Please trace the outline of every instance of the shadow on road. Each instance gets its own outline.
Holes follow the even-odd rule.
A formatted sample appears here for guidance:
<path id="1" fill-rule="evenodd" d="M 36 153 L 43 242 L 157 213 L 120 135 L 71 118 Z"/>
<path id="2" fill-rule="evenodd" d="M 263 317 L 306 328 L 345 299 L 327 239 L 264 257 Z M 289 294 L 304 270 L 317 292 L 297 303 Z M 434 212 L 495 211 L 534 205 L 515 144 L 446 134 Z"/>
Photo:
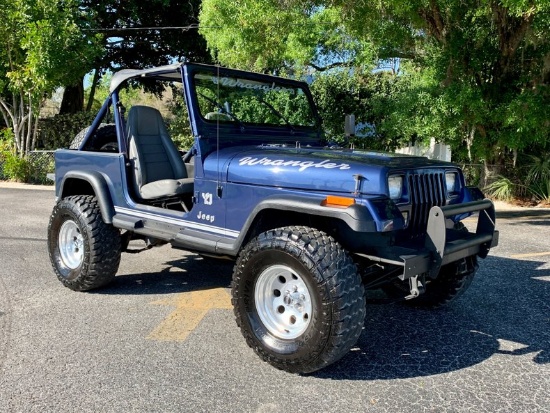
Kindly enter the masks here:
<path id="1" fill-rule="evenodd" d="M 162 270 L 154 273 L 145 273 L 117 276 L 114 282 L 106 288 L 90 292 L 100 294 L 127 295 L 151 295 L 179 293 L 223 287 L 230 287 L 233 265 L 233 261 L 197 256 L 199 255 L 186 255 L 179 259 L 161 264 Z"/>
<path id="2" fill-rule="evenodd" d="M 384 305 L 368 305 L 364 331 L 355 348 L 339 362 L 317 373 L 318 378 L 369 380 L 385 380 L 425 376 L 451 372 L 483 362 L 496 354 L 514 356 L 529 355 L 536 364 L 550 363 L 550 332 L 549 328 L 550 306 L 550 269 L 541 270 L 542 262 L 513 260 L 497 257 L 488 257 L 482 264 L 472 286 L 458 301 L 446 308 L 433 311 L 413 309 L 400 304 Z"/>
<path id="3" fill-rule="evenodd" d="M 471 287 L 458 301 L 446 308 L 434 311 L 414 309 L 401 304 L 368 304 L 364 331 L 357 344 L 350 353 L 338 362 L 314 374 L 317 378 L 363 380 L 385 380 L 426 376 L 451 372 L 481 363 L 497 354 L 511 356 L 530 356 L 535 364 L 550 363 L 550 332 L 548 327 L 550 314 L 550 269 L 539 269 L 544 262 L 514 260 L 497 257 L 490 257 L 483 261 Z M 168 294 L 230 286 L 233 262 L 201 258 L 195 255 L 189 255 L 181 259 L 165 263 L 166 267 L 161 272 L 119 276 L 111 287 L 96 292 L 102 294 Z"/>
<path id="4" fill-rule="evenodd" d="M 533 218 L 550 219 L 550 209 L 542 209 L 530 208 L 528 209 L 513 210 L 503 211 L 496 211 L 496 219 L 509 219 Z"/>

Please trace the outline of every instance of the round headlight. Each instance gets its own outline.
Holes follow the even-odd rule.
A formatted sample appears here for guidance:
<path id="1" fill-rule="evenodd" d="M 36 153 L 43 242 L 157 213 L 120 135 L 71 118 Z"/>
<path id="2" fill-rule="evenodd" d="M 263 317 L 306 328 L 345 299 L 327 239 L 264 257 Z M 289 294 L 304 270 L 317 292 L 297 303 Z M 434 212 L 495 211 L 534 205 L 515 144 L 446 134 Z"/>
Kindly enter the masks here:
<path id="1" fill-rule="evenodd" d="M 401 198 L 403 191 L 403 178 L 402 176 L 394 175 L 395 176 L 390 176 L 388 179 L 388 185 L 390 198 L 395 200 Z"/>

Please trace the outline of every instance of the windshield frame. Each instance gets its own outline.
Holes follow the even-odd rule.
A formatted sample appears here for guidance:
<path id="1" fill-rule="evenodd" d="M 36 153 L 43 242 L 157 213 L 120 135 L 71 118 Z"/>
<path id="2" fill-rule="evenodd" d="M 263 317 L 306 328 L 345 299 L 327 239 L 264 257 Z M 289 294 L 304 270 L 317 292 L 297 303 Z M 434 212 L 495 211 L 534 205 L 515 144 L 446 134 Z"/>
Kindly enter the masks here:
<path id="1" fill-rule="evenodd" d="M 243 138 L 259 138 L 258 144 L 263 143 L 262 136 L 269 137 L 271 141 L 278 140 L 306 143 L 319 142 L 321 138 L 321 120 L 307 83 L 286 78 L 214 66 L 197 64 L 185 64 L 183 74 L 185 82 L 187 102 L 194 125 L 196 136 L 211 137 L 215 135 L 232 136 L 239 136 Z M 314 123 L 313 125 L 293 125 L 285 124 L 257 123 L 234 121 L 223 122 L 208 120 L 204 118 L 200 111 L 195 78 L 197 73 L 223 77 L 244 79 L 267 84 L 275 84 L 302 90 L 310 108 Z"/>

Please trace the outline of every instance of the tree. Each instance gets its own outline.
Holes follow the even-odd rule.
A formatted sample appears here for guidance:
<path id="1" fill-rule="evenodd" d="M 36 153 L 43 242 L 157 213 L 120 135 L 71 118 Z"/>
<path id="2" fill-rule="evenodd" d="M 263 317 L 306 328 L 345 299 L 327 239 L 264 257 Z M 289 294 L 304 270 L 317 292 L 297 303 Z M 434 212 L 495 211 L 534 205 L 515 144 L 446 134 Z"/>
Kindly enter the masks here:
<path id="1" fill-rule="evenodd" d="M 43 0 L 39 2 L 29 2 L 25 0 L 0 0 L 0 42 L 3 46 L 0 50 L 0 112 L 6 125 L 12 130 L 17 153 L 22 156 L 34 147 L 39 108 L 43 99 L 57 87 L 80 75 L 83 66 L 89 57 L 97 53 L 94 37 L 84 38 L 77 23 L 82 17 L 76 0 L 67 0 L 61 3 L 53 0 Z"/>
<path id="2" fill-rule="evenodd" d="M 285 69 L 295 69 L 301 65 L 320 71 L 336 67 L 353 66 L 361 62 L 372 63 L 373 57 L 367 43 L 362 43 L 352 36 L 343 23 L 339 6 L 332 7 L 329 3 L 321 5 L 314 2 L 259 0 L 241 0 L 229 2 L 221 0 L 203 0 L 200 16 L 200 33 L 204 36 L 213 57 L 224 64 L 234 67 L 264 71 Z"/>
<path id="3" fill-rule="evenodd" d="M 508 155 L 532 146 L 548 146 L 550 125 L 550 41 L 547 34 L 550 28 L 550 2 L 539 0 L 386 0 L 375 2 L 368 0 L 349 1 L 273 0 L 204 0 L 200 18 L 201 28 L 213 56 L 223 64 L 238 65 L 259 70 L 268 70 L 306 65 L 308 70 L 332 68 L 336 65 L 352 67 L 370 67 L 389 58 L 400 58 L 403 63 L 391 105 L 380 127 L 387 136 L 422 139 L 434 137 L 452 144 L 456 147 L 466 144 L 471 161 L 500 165 Z"/>
<path id="4" fill-rule="evenodd" d="M 101 32 L 103 38 L 103 53 L 91 62 L 91 66 L 94 70 L 91 92 L 85 108 L 84 105 L 82 76 L 66 86 L 60 113 L 76 112 L 84 109 L 90 110 L 94 98 L 95 88 L 104 73 L 122 68 L 133 68 L 137 69 L 168 64 L 175 60 L 190 60 L 200 62 L 210 62 L 210 57 L 204 40 L 195 29 L 179 29 L 175 27 L 187 27 L 198 23 L 198 15 L 200 0 L 153 0 L 146 2 L 135 0 L 80 0 L 80 8 L 90 19 L 82 22 L 82 28 L 89 37 Z"/>
<path id="5" fill-rule="evenodd" d="M 393 148 L 396 144 L 383 130 L 388 105 L 396 91 L 398 80 L 390 71 L 380 71 L 376 73 L 369 71 L 342 69 L 318 74 L 311 87 L 318 109 L 323 120 L 325 135 L 329 141 L 347 144 L 344 139 L 344 123 L 345 115 L 355 114 L 356 130 L 359 137 L 354 142 L 355 147 L 385 150 Z"/>
<path id="6" fill-rule="evenodd" d="M 516 152 L 532 145 L 546 145 L 549 137 L 550 95 L 547 88 L 550 78 L 550 42 L 547 35 L 550 24 L 550 3 L 545 1 L 488 0 L 465 3 L 457 0 L 417 0 L 408 2 L 390 1 L 382 3 L 362 2 L 348 13 L 347 20 L 356 24 L 350 30 L 360 36 L 366 29 L 358 25 L 357 18 L 368 16 L 366 26 L 382 29 L 378 34 L 393 41 L 393 49 L 398 48 L 403 54 L 412 56 L 406 73 L 413 88 L 407 91 L 409 107 L 418 115 L 412 117 L 418 123 L 419 116 L 425 123 L 432 123 L 433 128 L 424 128 L 419 124 L 416 132 L 423 137 L 433 136 L 439 129 L 438 138 L 448 140 L 456 146 L 466 143 L 471 160 L 500 165 L 510 150 Z M 407 28 L 407 32 L 399 37 L 388 37 L 397 25 Z M 374 21 L 376 14 L 384 16 L 385 24 L 381 25 Z M 404 128 L 403 122 L 397 122 L 400 130 Z M 383 45 L 390 51 L 390 45 L 385 41 Z"/>

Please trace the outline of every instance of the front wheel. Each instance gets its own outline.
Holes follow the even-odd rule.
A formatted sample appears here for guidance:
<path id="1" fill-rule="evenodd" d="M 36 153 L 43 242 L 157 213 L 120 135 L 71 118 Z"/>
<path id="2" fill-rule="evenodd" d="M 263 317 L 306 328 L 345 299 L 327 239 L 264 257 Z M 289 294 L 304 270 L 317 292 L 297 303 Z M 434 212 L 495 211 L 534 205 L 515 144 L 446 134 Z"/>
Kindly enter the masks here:
<path id="1" fill-rule="evenodd" d="M 426 289 L 425 293 L 414 299 L 407 301 L 407 304 L 412 306 L 430 309 L 434 309 L 448 305 L 462 295 L 470 286 L 474 278 L 477 268 L 477 258 L 472 256 L 442 267 L 437 278 L 426 283 Z"/>
<path id="2" fill-rule="evenodd" d="M 323 232 L 307 227 L 285 227 L 265 232 L 250 242 L 241 253 L 235 265 L 232 287 L 232 300 L 237 322 L 248 344 L 265 361 L 280 369 L 295 373 L 309 373 L 320 369 L 343 357 L 356 342 L 361 333 L 365 316 L 365 305 L 364 290 L 352 259 L 334 239 Z"/>
<path id="3" fill-rule="evenodd" d="M 70 196 L 62 200 L 55 206 L 49 221 L 48 232 L 48 246 L 51 263 L 58 278 L 66 287 L 76 291 L 86 291 L 102 287 L 108 284 L 114 279 L 120 262 L 121 252 L 121 239 L 119 231 L 111 225 L 104 223 L 96 199 L 92 196 Z"/>

